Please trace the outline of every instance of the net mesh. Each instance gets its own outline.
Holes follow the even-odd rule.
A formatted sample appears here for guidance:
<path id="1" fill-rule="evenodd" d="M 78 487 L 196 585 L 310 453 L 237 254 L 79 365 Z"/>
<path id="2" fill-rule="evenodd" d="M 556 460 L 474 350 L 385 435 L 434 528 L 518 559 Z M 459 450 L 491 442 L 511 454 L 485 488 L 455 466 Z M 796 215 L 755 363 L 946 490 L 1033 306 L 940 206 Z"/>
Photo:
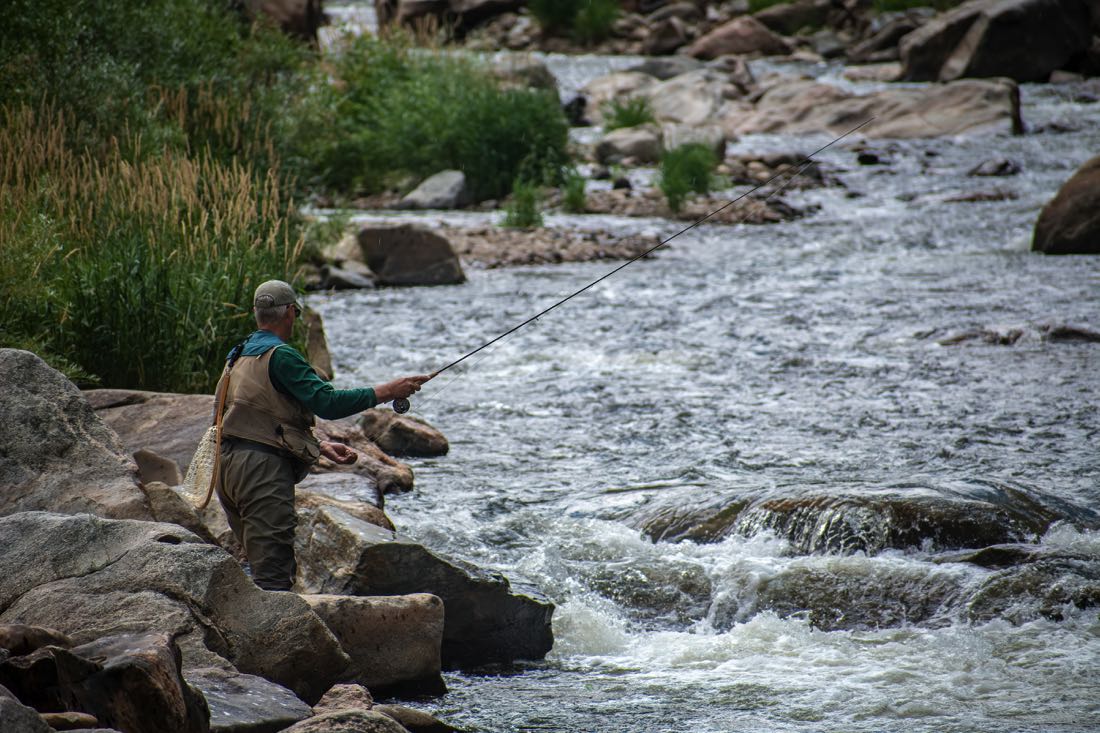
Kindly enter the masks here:
<path id="1" fill-rule="evenodd" d="M 193 456 L 185 477 L 179 488 L 179 492 L 191 505 L 197 509 L 201 506 L 206 497 L 214 469 L 216 456 L 216 427 L 211 426 L 202 437 Z"/>

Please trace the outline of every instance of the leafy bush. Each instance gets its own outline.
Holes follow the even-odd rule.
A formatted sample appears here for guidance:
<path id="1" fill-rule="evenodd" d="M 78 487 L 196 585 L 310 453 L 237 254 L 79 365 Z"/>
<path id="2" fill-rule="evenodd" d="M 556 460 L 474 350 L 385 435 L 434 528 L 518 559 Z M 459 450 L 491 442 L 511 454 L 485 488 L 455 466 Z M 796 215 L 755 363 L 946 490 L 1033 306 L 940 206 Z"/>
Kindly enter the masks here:
<path id="1" fill-rule="evenodd" d="M 555 94 L 544 90 L 502 88 L 485 71 L 465 59 L 434 53 L 412 51 L 399 40 L 366 38 L 355 39 L 334 63 L 339 89 L 328 87 L 325 101 L 317 105 L 308 126 L 304 157 L 316 162 L 315 179 L 323 185 L 345 191 L 360 189 L 375 193 L 405 176 L 425 177 L 447 167 L 464 171 L 476 199 L 504 197 L 525 167 L 559 169 L 567 160 L 568 124 Z"/>
<path id="2" fill-rule="evenodd" d="M 562 203 L 564 210 L 570 213 L 583 213 L 587 210 L 586 179 L 574 169 L 569 169 L 564 176 L 562 192 Z"/>
<path id="3" fill-rule="evenodd" d="M 624 100 L 613 100 L 604 107 L 604 129 L 609 130 L 632 127 L 648 123 L 656 122 L 650 101 L 644 97 L 630 97 Z"/>
<path id="4" fill-rule="evenodd" d="M 578 42 L 587 44 L 599 42 L 610 35 L 612 27 L 620 12 L 618 0 L 530 0 L 529 9 L 546 33 L 570 33 Z"/>
<path id="5" fill-rule="evenodd" d="M 709 146 L 698 143 L 689 143 L 668 151 L 663 155 L 658 176 L 658 184 L 665 196 L 670 208 L 675 212 L 679 211 L 688 194 L 692 192 L 702 194 L 710 191 L 715 182 L 714 171 L 718 164 L 718 156 Z"/>
<path id="6" fill-rule="evenodd" d="M 513 184 L 512 197 L 505 209 L 506 214 L 502 226 L 518 228 L 542 227 L 543 221 L 539 207 L 541 199 L 539 183 L 518 179 Z"/>
<path id="7" fill-rule="evenodd" d="M 224 165 L 208 153 L 194 158 L 167 150 L 158 157 L 134 163 L 125 158 L 121 144 L 99 158 L 73 153 L 66 145 L 68 123 L 60 114 L 23 107 L 5 110 L 0 117 L 0 277 L 0 307 L 5 312 L 0 343 L 33 345 L 36 351 L 71 374 L 92 378 L 104 386 L 188 392 L 211 391 L 226 351 L 252 328 L 249 308 L 253 290 L 260 281 L 274 277 L 292 280 L 300 246 L 274 173 L 263 177 L 241 164 Z"/>

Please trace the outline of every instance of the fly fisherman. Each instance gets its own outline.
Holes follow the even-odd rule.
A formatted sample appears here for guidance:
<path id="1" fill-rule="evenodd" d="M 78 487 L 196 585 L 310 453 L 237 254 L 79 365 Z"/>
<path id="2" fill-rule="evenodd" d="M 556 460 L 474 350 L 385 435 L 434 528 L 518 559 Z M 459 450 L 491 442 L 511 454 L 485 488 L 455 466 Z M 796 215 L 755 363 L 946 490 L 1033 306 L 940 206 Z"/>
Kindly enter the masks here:
<path id="1" fill-rule="evenodd" d="M 338 390 L 318 376 L 302 355 L 288 344 L 295 321 L 302 315 L 295 290 L 287 282 L 272 280 L 259 285 L 254 294 L 254 313 L 258 329 L 230 353 L 218 390 L 219 397 L 225 389 L 224 408 L 221 418 L 221 453 L 216 490 L 235 537 L 243 545 L 256 585 L 267 590 L 290 590 L 297 570 L 293 544 L 297 520 L 294 502 L 295 484 L 303 478 L 321 455 L 339 464 L 353 464 L 359 456 L 345 444 L 318 441 L 312 433 L 315 414 L 327 419 L 343 418 L 395 399 L 406 398 L 418 391 L 429 376 L 408 376 L 371 388 Z"/>

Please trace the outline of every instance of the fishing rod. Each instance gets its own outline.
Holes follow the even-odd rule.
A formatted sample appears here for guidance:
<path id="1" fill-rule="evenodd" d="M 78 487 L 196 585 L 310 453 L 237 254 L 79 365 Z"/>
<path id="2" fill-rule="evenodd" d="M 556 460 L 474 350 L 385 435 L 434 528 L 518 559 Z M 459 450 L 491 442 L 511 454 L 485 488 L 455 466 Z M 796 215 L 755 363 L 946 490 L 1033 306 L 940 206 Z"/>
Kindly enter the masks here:
<path id="1" fill-rule="evenodd" d="M 787 185 L 805 170 L 814 161 L 814 157 L 873 121 L 876 118 L 872 116 L 808 155 L 789 169 L 778 172 L 771 177 L 693 222 L 647 250 L 627 261 L 508 330 L 430 374 L 430 380 L 539 319 L 574 298 L 590 289 L 636 262 L 647 257 L 659 249 L 666 246 L 673 240 L 696 227 L 792 170 L 796 171 L 783 185 Z M 399 398 L 392 401 L 393 411 L 402 415 L 410 409 L 411 403 L 407 398 Z"/>

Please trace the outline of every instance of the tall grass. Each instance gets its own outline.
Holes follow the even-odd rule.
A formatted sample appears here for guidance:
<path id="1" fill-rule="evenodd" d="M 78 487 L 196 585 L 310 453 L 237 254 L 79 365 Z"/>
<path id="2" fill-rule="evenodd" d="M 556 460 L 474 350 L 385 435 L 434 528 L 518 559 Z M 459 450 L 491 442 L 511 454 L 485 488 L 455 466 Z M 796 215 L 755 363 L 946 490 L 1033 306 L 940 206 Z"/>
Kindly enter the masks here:
<path id="1" fill-rule="evenodd" d="M 553 92 L 530 89 L 503 89 L 489 74 L 469 60 L 434 52 L 415 51 L 398 40 L 363 37 L 353 41 L 333 63 L 337 83 L 321 93 L 328 96 L 314 107 L 315 116 L 308 125 L 313 142 L 306 145 L 305 157 L 315 162 L 316 182 L 336 190 L 377 192 L 405 176 L 423 177 L 447 168 L 463 170 L 476 199 L 504 197 L 525 169 L 559 169 L 567 160 L 568 123 Z"/>
<path id="2" fill-rule="evenodd" d="M 671 211 L 679 212 L 688 194 L 693 193 L 705 194 L 710 191 L 715 182 L 715 170 L 718 164 L 718 156 L 709 146 L 699 143 L 688 143 L 668 151 L 663 155 L 658 175 L 658 184 L 665 196 Z"/>
<path id="3" fill-rule="evenodd" d="M 527 180 L 520 179 L 514 183 L 512 197 L 505 207 L 505 217 L 502 223 L 504 227 L 521 228 L 528 228 L 539 227 L 543 225 L 543 218 L 540 210 L 541 196 L 539 183 Z"/>
<path id="4" fill-rule="evenodd" d="M 253 290 L 260 281 L 274 277 L 292 279 L 301 247 L 290 218 L 290 202 L 284 199 L 276 174 L 259 175 L 244 164 L 224 164 L 208 153 L 192 157 L 171 151 L 130 162 L 122 148 L 140 149 L 140 140 L 129 140 L 98 156 L 73 152 L 66 143 L 70 121 L 60 114 L 24 106 L 5 109 L 0 117 L 0 306 L 5 314 L 0 331 L 0 342 L 35 347 L 44 357 L 78 376 L 90 376 L 102 385 L 186 392 L 211 390 L 225 352 L 251 328 L 249 307 Z"/>
<path id="5" fill-rule="evenodd" d="M 621 100 L 616 99 L 609 102 L 604 108 L 604 130 L 633 127 L 648 123 L 655 122 L 655 118 L 649 98 L 637 96 Z"/>
<path id="6" fill-rule="evenodd" d="M 583 213 L 587 210 L 586 179 L 574 167 L 565 172 L 562 188 L 562 206 L 565 211 L 571 213 Z"/>

